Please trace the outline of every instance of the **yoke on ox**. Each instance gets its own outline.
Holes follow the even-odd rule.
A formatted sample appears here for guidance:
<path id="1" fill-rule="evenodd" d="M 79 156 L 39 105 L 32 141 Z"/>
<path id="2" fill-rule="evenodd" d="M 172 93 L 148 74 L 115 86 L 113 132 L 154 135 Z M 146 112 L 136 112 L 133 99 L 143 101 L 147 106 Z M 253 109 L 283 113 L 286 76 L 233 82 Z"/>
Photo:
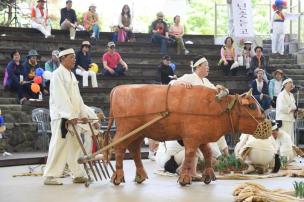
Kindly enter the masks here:
<path id="1" fill-rule="evenodd" d="M 87 162 L 93 159 L 97 155 L 114 146 L 116 162 L 116 170 L 113 174 L 111 179 L 114 184 L 118 185 L 124 181 L 123 162 L 125 152 L 127 148 L 135 160 L 136 172 L 135 181 L 139 183 L 143 182 L 148 177 L 141 160 L 140 150 L 144 137 L 148 137 L 157 141 L 178 140 L 183 140 L 185 148 L 185 157 L 178 181 L 182 185 L 190 184 L 192 179 L 191 175 L 191 171 L 194 164 L 194 160 L 197 149 L 201 150 L 205 159 L 205 169 L 202 176 L 205 183 L 208 184 L 215 178 L 211 163 L 211 151 L 208 146 L 208 143 L 217 141 L 224 134 L 240 132 L 251 134 L 258 138 L 266 138 L 270 136 L 271 132 L 271 124 L 269 120 L 265 120 L 258 103 L 253 97 L 248 94 L 238 95 L 230 95 L 226 96 L 221 99 L 216 99 L 217 94 L 215 90 L 205 87 L 193 87 L 190 89 L 180 86 L 148 85 L 123 85 L 114 88 L 111 93 L 110 102 L 110 116 L 109 129 L 114 119 L 117 127 L 113 142 L 90 156 L 86 156 L 80 159 L 79 162 Z"/>

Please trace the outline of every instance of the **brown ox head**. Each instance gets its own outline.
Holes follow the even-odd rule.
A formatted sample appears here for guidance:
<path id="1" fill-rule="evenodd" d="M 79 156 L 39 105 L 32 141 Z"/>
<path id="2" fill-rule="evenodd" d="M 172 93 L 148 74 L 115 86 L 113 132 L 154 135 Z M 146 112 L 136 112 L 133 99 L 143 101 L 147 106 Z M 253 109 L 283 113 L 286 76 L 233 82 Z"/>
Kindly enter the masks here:
<path id="1" fill-rule="evenodd" d="M 251 134 L 255 137 L 260 139 L 264 139 L 268 138 L 271 134 L 271 121 L 266 119 L 264 114 L 262 108 L 258 102 L 252 95 L 252 91 L 250 89 L 247 93 L 240 95 L 236 95 L 235 100 L 235 105 L 233 110 L 232 108 L 232 116 L 233 122 L 236 127 L 235 128 L 240 132 L 244 133 Z"/>

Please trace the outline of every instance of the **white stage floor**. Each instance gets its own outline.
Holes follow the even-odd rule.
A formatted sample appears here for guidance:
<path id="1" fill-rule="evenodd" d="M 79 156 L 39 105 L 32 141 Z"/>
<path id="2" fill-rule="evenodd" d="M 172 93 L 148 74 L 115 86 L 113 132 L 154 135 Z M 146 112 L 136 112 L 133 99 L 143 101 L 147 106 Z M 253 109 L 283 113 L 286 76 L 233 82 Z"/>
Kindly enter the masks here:
<path id="1" fill-rule="evenodd" d="M 135 202 L 139 201 L 150 202 L 168 202 L 172 201 L 177 202 L 184 202 L 189 201 L 194 202 L 198 201 L 219 202 L 226 202 L 233 201 L 232 193 L 235 186 L 244 181 L 234 180 L 218 180 L 206 186 L 203 182 L 193 182 L 191 186 L 181 187 L 177 182 L 177 177 L 170 177 L 153 174 L 158 169 L 156 163 L 149 160 L 144 160 L 144 164 L 149 177 L 143 184 L 137 184 L 133 181 L 135 174 L 135 167 L 133 161 L 127 160 L 124 163 L 124 167 L 126 183 L 119 186 L 115 186 L 108 181 L 98 182 L 94 182 L 89 188 L 85 188 L 83 184 L 73 184 L 70 177 L 62 179 L 64 186 L 47 186 L 43 185 L 43 177 L 12 177 L 12 175 L 21 173 L 28 172 L 28 166 L 4 167 L 0 167 L 0 202 L 82 202 L 86 201 L 107 202 Z M 292 184 L 295 180 L 299 181 L 303 180 L 298 178 L 281 177 L 277 178 L 258 180 L 251 180 L 261 184 L 270 189 L 274 189 L 278 188 L 289 189 L 293 188 Z M 36 172 L 40 172 L 39 168 Z"/>

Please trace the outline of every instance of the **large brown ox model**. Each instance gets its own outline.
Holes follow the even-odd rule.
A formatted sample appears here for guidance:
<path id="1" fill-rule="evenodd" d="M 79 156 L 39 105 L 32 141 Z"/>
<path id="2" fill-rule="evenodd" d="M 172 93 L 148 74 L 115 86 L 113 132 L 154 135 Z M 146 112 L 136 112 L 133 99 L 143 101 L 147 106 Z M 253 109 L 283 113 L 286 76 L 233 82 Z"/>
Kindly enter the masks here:
<path id="1" fill-rule="evenodd" d="M 127 148 L 132 155 L 136 166 L 136 173 L 135 182 L 140 183 L 148 178 L 143 166 L 140 155 L 140 151 L 144 136 L 158 141 L 177 140 L 183 140 L 185 147 L 185 160 L 182 166 L 179 181 L 181 185 L 191 184 L 191 170 L 194 164 L 195 154 L 198 148 L 202 151 L 206 161 L 206 168 L 203 173 L 204 181 L 207 184 L 216 179 L 211 164 L 211 152 L 207 144 L 211 142 L 216 142 L 222 135 L 238 131 L 245 133 L 252 134 L 256 131 L 258 125 L 267 125 L 259 106 L 254 98 L 244 95 L 229 95 L 225 97 L 220 101 L 216 101 L 216 90 L 205 87 L 192 87 L 190 90 L 182 86 L 150 85 L 123 85 L 114 88 L 111 93 L 110 100 L 110 125 L 114 118 L 117 128 L 114 138 L 114 142 L 118 140 L 131 131 L 150 121 L 161 113 L 168 112 L 167 116 L 148 127 L 114 147 L 116 160 L 116 170 L 112 177 L 112 182 L 117 185 L 124 181 L 123 162 L 125 152 Z"/>

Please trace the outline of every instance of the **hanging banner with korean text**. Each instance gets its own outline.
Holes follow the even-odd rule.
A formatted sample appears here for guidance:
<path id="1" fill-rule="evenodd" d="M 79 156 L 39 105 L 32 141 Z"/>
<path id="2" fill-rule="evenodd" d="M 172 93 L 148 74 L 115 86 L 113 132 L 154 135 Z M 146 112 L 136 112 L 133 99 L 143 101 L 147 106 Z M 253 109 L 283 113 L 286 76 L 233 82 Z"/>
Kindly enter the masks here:
<path id="1" fill-rule="evenodd" d="M 252 8 L 251 0 L 232 0 L 233 21 L 234 31 L 234 36 L 238 38 L 250 38 L 254 37 L 253 27 L 253 23 Z"/>

